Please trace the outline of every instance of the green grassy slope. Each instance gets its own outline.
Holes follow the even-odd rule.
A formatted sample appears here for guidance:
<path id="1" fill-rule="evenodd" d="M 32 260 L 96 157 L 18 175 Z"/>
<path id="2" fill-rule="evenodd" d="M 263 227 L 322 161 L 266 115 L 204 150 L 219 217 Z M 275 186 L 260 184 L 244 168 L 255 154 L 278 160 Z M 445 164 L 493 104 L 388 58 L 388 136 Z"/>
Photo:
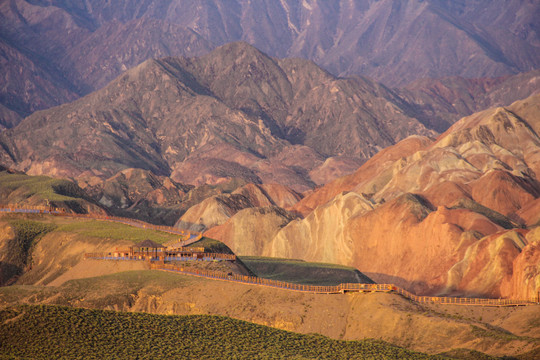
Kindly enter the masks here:
<path id="1" fill-rule="evenodd" d="M 60 179 L 56 179 L 45 176 L 31 176 L 19 173 L 11 173 L 7 171 L 0 171 L 0 204 L 16 204 L 20 206 L 44 206 L 49 205 L 78 213 L 97 212 L 101 212 L 104 210 L 98 204 L 91 200 L 85 192 L 77 185 L 71 181 Z"/>
<path id="2" fill-rule="evenodd" d="M 202 238 L 202 239 L 188 246 L 193 247 L 204 247 L 206 252 L 210 252 L 230 254 L 234 254 L 232 250 L 226 245 L 220 241 L 205 237 Z"/>
<path id="3" fill-rule="evenodd" d="M 158 243 L 164 243 L 179 239 L 179 235 L 172 234 L 164 232 L 147 229 L 143 229 L 119 223 L 95 220 L 76 220 L 58 226 L 57 231 L 61 231 L 80 234 L 86 236 L 96 238 L 106 238 L 120 240 L 128 240 L 136 243 L 148 239 L 150 239 Z"/>
<path id="4" fill-rule="evenodd" d="M 301 260 L 284 259 L 264 257 L 242 256 L 240 259 L 256 276 L 276 280 L 302 284 L 319 285 L 337 285 L 343 283 L 355 283 L 359 282 L 370 283 L 373 281 L 359 272 L 355 268 L 334 264 L 306 262 Z"/>
<path id="5" fill-rule="evenodd" d="M 0 358 L 67 359 L 172 359 L 352 359 L 429 359 L 442 358 L 409 351 L 378 341 L 337 341 L 318 335 L 301 335 L 224 317 L 198 315 L 194 316 L 168 316 L 137 313 L 125 313 L 51 306 L 19 306 L 0 310 Z"/>
<path id="6" fill-rule="evenodd" d="M 45 176 L 29 176 L 24 174 L 14 173 L 9 173 L 5 171 L 0 171 L 0 192 L 7 197 L 7 195 L 11 195 L 10 198 L 13 202 L 18 202 L 35 196 L 37 200 L 61 201 L 69 201 L 78 200 L 83 195 L 81 190 L 73 183 L 67 180 L 55 179 Z"/>
<path id="7" fill-rule="evenodd" d="M 14 232 L 14 238 L 8 240 L 7 246 L 3 247 L 3 254 L 0 254 L 0 285 L 6 285 L 15 276 L 22 274 L 31 257 L 32 249 L 39 238 L 49 232 L 54 230 L 55 226 L 54 224 L 18 219 L 9 222 Z"/>

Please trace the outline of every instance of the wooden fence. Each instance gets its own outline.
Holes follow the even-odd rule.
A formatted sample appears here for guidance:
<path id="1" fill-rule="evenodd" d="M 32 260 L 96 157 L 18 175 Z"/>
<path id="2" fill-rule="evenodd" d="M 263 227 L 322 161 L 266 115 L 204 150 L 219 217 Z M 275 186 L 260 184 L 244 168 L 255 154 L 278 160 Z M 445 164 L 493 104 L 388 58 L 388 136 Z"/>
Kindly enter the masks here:
<path id="1" fill-rule="evenodd" d="M 147 260 L 174 261 L 197 260 L 202 260 L 211 261 L 215 260 L 224 261 L 236 261 L 236 255 L 232 254 L 197 252 L 187 252 L 180 254 L 167 254 L 167 251 L 159 251 L 156 253 L 136 252 L 130 253 L 127 251 L 118 252 L 101 252 L 85 253 L 85 259 L 95 259 L 118 260 Z"/>
<path id="2" fill-rule="evenodd" d="M 30 206 L 20 207 L 14 204 L 8 204 L 6 205 L 0 205 L 0 212 L 24 213 L 37 213 L 54 214 L 58 214 L 66 212 L 64 209 L 60 209 L 44 206 Z"/>
<path id="3" fill-rule="evenodd" d="M 540 303 L 540 299 L 521 300 L 505 299 L 474 298 L 452 297 L 443 297 L 421 296 L 416 295 L 411 293 L 406 290 L 399 287 L 395 287 L 394 291 L 416 302 L 423 303 L 451 304 L 456 305 L 473 305 L 496 306 L 525 305 L 538 304 Z"/>
<path id="4" fill-rule="evenodd" d="M 92 253 L 85 253 L 84 257 L 85 259 L 106 260 L 134 260 L 138 261 L 145 260 L 150 260 L 151 258 L 149 257 L 145 257 L 145 258 L 137 256 L 125 254 L 116 256 L 108 252 L 94 252 Z"/>
<path id="5" fill-rule="evenodd" d="M 157 263 L 151 263 L 151 269 L 169 271 L 213 279 L 216 279 L 277 288 L 294 291 L 306 292 L 320 294 L 335 294 L 351 292 L 394 292 L 419 303 L 492 306 L 506 306 L 531 305 L 540 303 L 540 299 L 523 300 L 503 299 L 469 298 L 450 297 L 418 296 L 392 284 L 377 284 L 345 283 L 333 286 L 324 286 L 297 284 L 281 281 L 228 273 L 177 266 L 169 264 Z"/>

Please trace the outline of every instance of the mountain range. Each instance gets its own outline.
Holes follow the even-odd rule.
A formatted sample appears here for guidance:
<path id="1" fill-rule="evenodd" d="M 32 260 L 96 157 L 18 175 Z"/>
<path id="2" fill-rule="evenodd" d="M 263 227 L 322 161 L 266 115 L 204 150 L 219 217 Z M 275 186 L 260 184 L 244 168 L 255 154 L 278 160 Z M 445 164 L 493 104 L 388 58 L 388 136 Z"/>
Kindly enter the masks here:
<path id="1" fill-rule="evenodd" d="M 535 70 L 540 66 L 539 16 L 540 6 L 537 2 L 520 0 L 504 1 L 469 1 L 419 0 L 399 2 L 389 0 L 369 1 L 264 0 L 255 2 L 244 0 L 194 2 L 183 0 L 130 0 L 119 3 L 100 0 L 53 1 L 49 0 L 11 0 L 0 3 L 0 67 L 4 75 L 0 95 L 0 126 L 11 127 L 35 111 L 66 103 L 103 87 L 123 72 L 149 59 L 170 56 L 192 56 L 205 54 L 216 47 L 242 39 L 274 57 L 299 57 L 314 61 L 332 74 L 339 76 L 365 75 L 389 86 L 402 86 L 418 79 L 457 76 L 468 78 L 498 77 Z"/>
<path id="2" fill-rule="evenodd" d="M 36 113 L 26 118 L 16 127 L 6 130 L 0 135 L 3 148 L 2 163 L 32 175 L 43 174 L 73 178 L 93 176 L 109 177 L 126 168 L 142 168 L 188 184 L 216 183 L 235 177 L 258 183 L 276 182 L 288 185 L 300 192 L 315 186 L 318 177 L 326 180 L 325 172 L 349 172 L 381 149 L 411 134 L 436 134 L 411 115 L 411 106 L 390 90 L 381 85 L 362 78 L 338 79 L 307 60 L 271 58 L 249 45 L 241 42 L 226 45 L 205 56 L 197 58 L 168 58 L 148 61 L 126 72 L 102 89 L 71 103 Z"/>
<path id="3" fill-rule="evenodd" d="M 0 3 L 0 48 L 5 80 L 0 95 L 0 167 L 3 177 L 2 199 L 36 206 L 57 198 L 57 205 L 72 211 L 108 212 L 205 232 L 208 237 L 221 240 L 239 254 L 303 259 L 353 266 L 378 282 L 394 283 L 416 293 L 494 297 L 531 298 L 540 286 L 539 208 L 540 136 L 540 87 L 538 19 L 540 4 L 524 1 L 338 1 L 242 1 L 193 3 L 177 0 L 148 0 L 127 2 L 14 0 Z M 72 180 L 28 179 L 17 172 Z M 14 176 L 24 184 L 13 185 Z"/>
<path id="4" fill-rule="evenodd" d="M 473 80 L 446 79 L 436 86 L 415 85 L 409 90 L 396 91 L 363 77 L 337 78 L 308 60 L 272 58 L 244 42 L 225 44 L 205 56 L 191 58 L 173 57 L 147 61 L 127 71 L 103 88 L 73 102 L 32 114 L 15 127 L 0 133 L 0 160 L 3 164 L 32 175 L 47 175 L 71 178 L 90 183 L 109 178 L 128 168 L 140 168 L 185 184 L 214 184 L 236 178 L 255 183 L 281 183 L 301 192 L 351 172 L 380 150 L 414 134 L 433 137 L 453 123 L 460 114 L 494 102 L 505 102 L 514 97 L 538 91 L 539 72 L 531 72 L 496 81 L 490 86 L 480 84 L 475 96 L 455 89 L 474 85 Z M 516 83 L 522 84 L 520 93 L 510 90 Z M 433 98 L 430 106 L 424 101 Z M 442 114 L 431 118 L 432 113 Z"/>

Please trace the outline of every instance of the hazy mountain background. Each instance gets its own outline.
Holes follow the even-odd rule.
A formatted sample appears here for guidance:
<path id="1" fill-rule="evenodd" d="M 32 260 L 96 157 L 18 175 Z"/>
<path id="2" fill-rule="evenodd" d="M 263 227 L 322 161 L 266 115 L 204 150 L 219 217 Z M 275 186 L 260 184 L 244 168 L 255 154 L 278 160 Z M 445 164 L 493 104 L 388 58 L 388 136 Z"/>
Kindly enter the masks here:
<path id="1" fill-rule="evenodd" d="M 272 56 L 306 58 L 314 61 L 332 74 L 339 76 L 364 75 L 390 86 L 402 86 L 420 78 L 438 78 L 452 76 L 471 78 L 496 77 L 530 71 L 540 66 L 540 2 L 522 0 L 500 1 L 444 1 L 440 0 L 420 1 L 365 1 L 265 0 L 257 1 L 239 0 L 194 2 L 187 0 L 133 0 L 117 2 L 98 0 L 5 0 L 0 2 L 0 66 L 3 78 L 0 94 L 0 125 L 10 128 L 32 112 L 71 101 L 104 86 L 122 72 L 148 59 L 182 55 L 189 56 L 204 54 L 216 47 L 232 41 L 243 40 Z"/>
<path id="2" fill-rule="evenodd" d="M 76 179 L 80 182 L 95 182 L 94 178 L 106 179 L 127 168 L 140 168 L 185 184 L 201 185 L 206 183 L 215 184 L 235 178 L 255 183 L 280 183 L 302 192 L 351 172 L 382 149 L 412 135 L 436 136 L 463 115 L 488 105 L 536 92 L 539 76 L 537 71 L 491 81 L 456 79 L 449 78 L 434 82 L 412 84 L 410 88 L 397 91 L 364 77 L 337 78 L 308 60 L 272 58 L 243 41 L 222 46 L 204 56 L 191 58 L 171 57 L 147 61 L 127 71 L 101 89 L 70 103 L 34 113 L 21 121 L 19 125 L 0 133 L 0 158 L 3 164 L 32 175 L 45 175 Z M 514 91 L 517 82 L 522 91 Z"/>

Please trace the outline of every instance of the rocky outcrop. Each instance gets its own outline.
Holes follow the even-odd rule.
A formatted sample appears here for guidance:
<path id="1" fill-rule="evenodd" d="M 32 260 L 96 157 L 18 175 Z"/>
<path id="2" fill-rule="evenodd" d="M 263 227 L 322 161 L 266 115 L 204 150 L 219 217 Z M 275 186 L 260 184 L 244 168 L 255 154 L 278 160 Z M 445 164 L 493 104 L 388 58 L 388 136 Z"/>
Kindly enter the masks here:
<path id="1" fill-rule="evenodd" d="M 248 198 L 239 194 L 222 194 L 213 196 L 190 208 L 180 218 L 176 223 L 175 227 L 201 232 L 226 222 L 229 218 L 242 209 L 253 207 Z"/>
<path id="2" fill-rule="evenodd" d="M 125 217 L 132 217 L 151 222 L 170 225 L 174 224 L 185 210 L 203 199 L 189 199 L 190 193 L 195 187 L 178 183 L 165 176 L 158 176 L 147 170 L 130 168 L 123 170 L 109 178 L 102 179 L 89 171 L 79 178 L 78 182 L 93 199 L 114 215 Z"/>
<path id="3" fill-rule="evenodd" d="M 260 185 L 252 184 L 248 184 L 234 191 L 233 194 L 241 194 L 248 198 L 251 203 L 254 207 L 264 207 L 274 205 L 283 208 L 289 208 L 296 204 L 301 198 L 302 195 L 283 185 L 277 184 L 264 184 Z"/>
<path id="4" fill-rule="evenodd" d="M 237 213 L 220 226 L 216 226 L 205 232 L 204 236 L 224 242 L 228 246 L 238 255 L 270 254 L 271 241 L 278 232 L 296 217 L 281 208 L 276 206 L 249 208 L 238 211 Z"/>
<path id="5" fill-rule="evenodd" d="M 273 207 L 281 217 L 286 213 L 282 208 L 290 207 L 300 199 L 301 195 L 290 189 L 282 185 L 272 184 L 259 185 L 250 183 L 237 188 L 231 193 L 225 193 L 212 196 L 189 208 L 181 218 L 177 222 L 174 226 L 184 229 L 188 229 L 196 231 L 205 231 L 217 226 L 224 224 L 232 217 L 240 211 L 249 208 L 260 208 Z M 252 216 L 268 214 L 266 210 L 254 210 Z M 259 219 L 253 220 L 263 225 L 264 222 Z M 226 243 L 234 241 L 227 240 Z M 267 234 L 262 236 L 270 236 Z"/>
<path id="6" fill-rule="evenodd" d="M 169 178 L 161 176 L 157 176 L 148 171 L 133 168 L 121 171 L 112 177 L 102 181 L 98 178 L 81 179 L 80 183 L 84 186 L 86 190 L 99 200 L 99 202 L 108 207 L 127 208 L 144 201 L 150 202 L 159 206 L 164 206 L 172 204 L 178 204 L 192 188 L 192 187 L 176 183 Z M 97 184 L 91 181 L 95 180 Z"/>
<path id="7" fill-rule="evenodd" d="M 511 276 L 507 276 L 504 280 L 501 286 L 501 296 L 506 297 L 514 297 L 522 299 L 529 299 L 535 301 L 539 301 L 540 283 L 540 227 L 536 227 L 525 236 L 526 245 L 522 248 L 520 253 L 514 258 L 511 270 Z"/>

